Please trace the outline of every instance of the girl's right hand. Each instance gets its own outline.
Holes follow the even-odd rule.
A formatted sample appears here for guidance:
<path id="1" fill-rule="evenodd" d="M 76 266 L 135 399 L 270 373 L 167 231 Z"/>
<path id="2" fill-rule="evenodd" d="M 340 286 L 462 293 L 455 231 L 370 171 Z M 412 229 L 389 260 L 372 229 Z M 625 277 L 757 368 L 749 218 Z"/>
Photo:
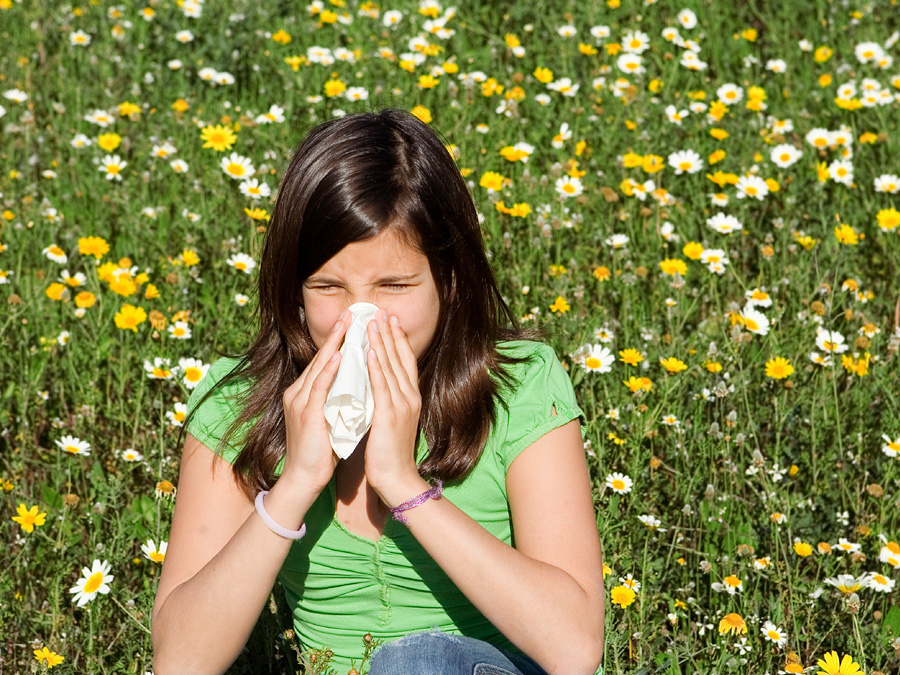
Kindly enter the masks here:
<path id="1" fill-rule="evenodd" d="M 298 378 L 283 394 L 283 402 L 286 432 L 286 451 L 282 477 L 293 483 L 304 486 L 318 494 L 326 487 L 332 476 L 338 460 L 332 448 L 324 414 L 324 406 L 328 393 L 337 373 L 341 356 L 339 350 L 348 327 L 350 315 L 346 310 L 341 314 L 330 335 Z"/>

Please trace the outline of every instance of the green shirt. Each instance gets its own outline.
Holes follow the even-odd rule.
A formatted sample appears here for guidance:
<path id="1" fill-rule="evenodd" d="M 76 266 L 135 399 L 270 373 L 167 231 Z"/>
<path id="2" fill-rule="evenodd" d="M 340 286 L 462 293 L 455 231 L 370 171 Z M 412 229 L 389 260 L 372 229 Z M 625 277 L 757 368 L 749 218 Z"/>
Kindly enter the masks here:
<path id="1" fill-rule="evenodd" d="M 293 544 L 279 574 L 293 617 L 295 630 L 305 648 L 331 648 L 335 654 L 334 666 L 349 668 L 351 657 L 359 664 L 365 632 L 388 642 L 413 632 L 434 629 L 477 638 L 508 649 L 516 648 L 477 610 L 402 524 L 390 518 L 377 542 L 351 533 L 335 517 L 336 491 L 334 477 L 305 516 L 306 537 Z M 509 409 L 497 405 L 497 416 L 479 461 L 463 479 L 446 483 L 442 495 L 505 543 L 515 545 L 506 487 L 506 471 L 518 454 L 546 433 L 584 415 L 577 404 L 571 382 L 551 348 L 539 342 L 514 341 L 498 345 L 504 353 L 529 360 L 508 368 L 518 385 L 500 392 Z M 199 441 L 233 463 L 238 454 L 238 447 L 217 448 L 220 438 L 239 411 L 224 398 L 246 386 L 246 381 L 234 383 L 213 395 L 196 412 L 187 429 Z M 223 358 L 213 364 L 190 398 L 188 407 L 191 412 L 203 394 L 234 367 L 238 360 Z M 428 450 L 423 438 L 417 449 L 417 461 L 424 459 Z"/>

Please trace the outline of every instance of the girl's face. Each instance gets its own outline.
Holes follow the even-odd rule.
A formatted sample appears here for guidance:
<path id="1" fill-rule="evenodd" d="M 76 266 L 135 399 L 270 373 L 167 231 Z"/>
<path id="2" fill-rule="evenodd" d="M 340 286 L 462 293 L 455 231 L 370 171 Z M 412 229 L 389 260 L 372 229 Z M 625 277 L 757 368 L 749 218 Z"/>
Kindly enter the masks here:
<path id="1" fill-rule="evenodd" d="M 430 344 L 437 327 L 440 309 L 440 300 L 427 257 L 422 252 L 406 243 L 390 228 L 373 238 L 349 244 L 313 273 L 303 284 L 302 292 L 308 327 L 313 341 L 318 349 L 323 345 L 343 310 L 358 302 L 368 302 L 386 310 L 389 316 L 396 316 L 417 358 L 421 357 Z"/>

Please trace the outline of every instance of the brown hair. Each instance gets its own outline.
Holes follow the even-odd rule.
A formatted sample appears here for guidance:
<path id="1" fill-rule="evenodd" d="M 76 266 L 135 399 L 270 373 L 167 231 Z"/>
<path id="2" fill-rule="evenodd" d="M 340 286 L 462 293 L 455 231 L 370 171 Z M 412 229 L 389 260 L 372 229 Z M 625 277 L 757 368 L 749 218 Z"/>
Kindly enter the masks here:
<path id="1" fill-rule="evenodd" d="M 461 478 L 476 464 L 494 419 L 499 384 L 510 379 L 503 367 L 516 361 L 496 351 L 497 340 L 520 338 L 526 333 L 500 325 L 515 326 L 515 319 L 500 294 L 485 254 L 475 204 L 453 159 L 433 130 L 408 113 L 389 109 L 381 112 L 351 115 L 319 125 L 306 136 L 294 154 L 281 183 L 262 254 L 258 287 L 258 334 L 237 365 L 198 402 L 181 428 L 214 390 L 240 378 L 252 382 L 240 397 L 240 413 L 220 440 L 220 448 L 244 425 L 254 422 L 242 440 L 243 448 L 232 467 L 235 477 L 248 496 L 272 486 L 276 479 L 274 469 L 286 451 L 282 393 L 297 379 L 316 352 L 306 323 L 301 291 L 304 281 L 346 245 L 374 237 L 392 227 L 427 256 L 441 302 L 437 331 L 418 363 L 422 410 L 418 426 L 428 442 L 429 454 L 419 467 L 420 474 L 446 480 Z"/>

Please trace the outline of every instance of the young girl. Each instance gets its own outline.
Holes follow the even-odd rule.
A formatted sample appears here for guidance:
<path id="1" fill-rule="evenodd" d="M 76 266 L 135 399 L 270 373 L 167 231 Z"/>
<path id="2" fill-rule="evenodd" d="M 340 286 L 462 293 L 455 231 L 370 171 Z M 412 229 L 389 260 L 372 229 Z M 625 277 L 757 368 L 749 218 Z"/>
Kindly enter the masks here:
<path id="1" fill-rule="evenodd" d="M 604 617 L 601 554 L 578 418 L 582 418 L 569 379 L 550 348 L 500 324 L 514 325 L 486 259 L 475 205 L 451 156 L 431 129 L 406 112 L 390 110 L 335 119 L 314 129 L 296 151 L 281 184 L 260 264 L 258 337 L 243 357 L 218 359 L 192 395 L 171 534 L 152 620 L 156 673 L 223 673 L 242 651 L 278 576 L 293 612 L 294 630 L 305 648 L 330 648 L 339 672 L 359 661 L 364 633 L 384 642 L 372 659 L 370 675 L 593 674 L 601 661 Z M 375 403 L 371 429 L 347 459 L 339 460 L 331 446 L 323 408 L 342 359 L 339 350 L 351 319 L 347 308 L 362 301 L 380 308 L 367 328 L 366 366 Z"/>

